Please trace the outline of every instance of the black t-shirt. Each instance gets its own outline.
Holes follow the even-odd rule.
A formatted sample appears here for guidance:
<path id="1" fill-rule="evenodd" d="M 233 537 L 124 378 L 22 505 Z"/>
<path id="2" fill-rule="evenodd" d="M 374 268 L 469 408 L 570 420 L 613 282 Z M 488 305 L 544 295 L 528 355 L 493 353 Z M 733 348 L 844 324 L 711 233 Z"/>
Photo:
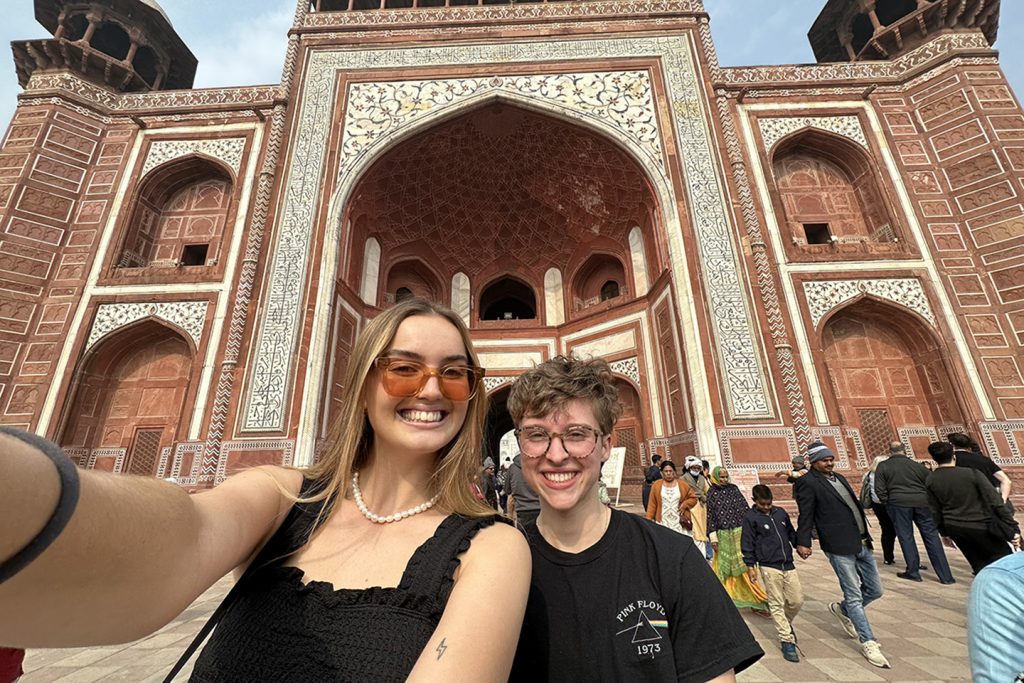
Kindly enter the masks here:
<path id="1" fill-rule="evenodd" d="M 764 654 L 727 594 L 690 538 L 637 516 L 613 509 L 608 530 L 596 544 L 578 554 L 561 552 L 546 542 L 533 524 L 526 528 L 533 556 L 533 573 L 526 614 L 510 681 L 594 682 L 599 681 L 706 681 L 731 670 L 742 670 L 757 661 Z"/>
<path id="2" fill-rule="evenodd" d="M 970 468 L 980 471 L 990 482 L 993 486 L 998 488 L 1000 483 L 994 476 L 996 472 L 1002 471 L 1000 467 L 989 458 L 981 454 L 967 450 L 955 450 L 956 466 Z"/>

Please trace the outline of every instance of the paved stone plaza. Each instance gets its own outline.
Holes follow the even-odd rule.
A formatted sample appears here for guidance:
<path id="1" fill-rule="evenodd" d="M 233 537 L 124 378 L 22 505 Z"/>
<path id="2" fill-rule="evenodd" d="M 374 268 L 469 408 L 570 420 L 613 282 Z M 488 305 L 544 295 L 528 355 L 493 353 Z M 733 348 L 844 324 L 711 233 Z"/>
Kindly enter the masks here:
<path id="1" fill-rule="evenodd" d="M 879 566 L 887 594 L 867 610 L 875 632 L 893 668 L 888 670 L 874 668 L 861 657 L 856 642 L 848 638 L 827 610 L 827 603 L 840 598 L 837 580 L 818 547 L 810 560 L 798 564 L 807 602 L 795 623 L 804 657 L 801 663 L 793 664 L 781 659 L 771 620 L 746 613 L 747 620 L 767 654 L 757 665 L 738 677 L 744 683 L 835 681 L 852 682 L 893 681 L 970 681 L 967 659 L 965 607 L 972 579 L 968 564 L 957 551 L 948 554 L 957 585 L 941 586 L 931 572 L 923 572 L 923 584 L 896 579 L 896 573 L 903 565 Z M 210 589 L 173 622 L 155 635 L 128 645 L 29 652 L 22 683 L 114 681 L 148 682 L 161 680 L 229 588 L 232 581 L 226 578 Z"/>

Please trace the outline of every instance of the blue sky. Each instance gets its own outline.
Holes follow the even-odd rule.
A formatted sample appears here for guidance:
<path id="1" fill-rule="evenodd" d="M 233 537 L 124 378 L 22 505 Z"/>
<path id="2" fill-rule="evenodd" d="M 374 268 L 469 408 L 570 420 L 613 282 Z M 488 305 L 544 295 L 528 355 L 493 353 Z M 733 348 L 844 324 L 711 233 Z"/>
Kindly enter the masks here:
<path id="1" fill-rule="evenodd" d="M 287 30 L 290 25 L 295 5 L 292 0 L 164 0 L 161 4 L 179 33 L 199 59 L 196 87 L 207 87 L 275 83 L 279 81 Z M 806 34 L 826 0 L 786 0 L 780 3 L 761 0 L 705 0 L 720 60 L 726 66 L 814 62 Z M 996 46 L 1001 52 L 1001 62 L 1018 96 L 1024 96 L 1024 3 L 1020 0 L 1002 1 L 1000 33 Z M 0 39 L 5 45 L 13 40 L 45 37 L 48 33 L 34 21 L 32 0 L 3 0 L 8 12 L 0 27 Z M 4 48 L 0 77 L 0 130 L 5 129 L 13 113 L 19 88 L 10 52 Z"/>

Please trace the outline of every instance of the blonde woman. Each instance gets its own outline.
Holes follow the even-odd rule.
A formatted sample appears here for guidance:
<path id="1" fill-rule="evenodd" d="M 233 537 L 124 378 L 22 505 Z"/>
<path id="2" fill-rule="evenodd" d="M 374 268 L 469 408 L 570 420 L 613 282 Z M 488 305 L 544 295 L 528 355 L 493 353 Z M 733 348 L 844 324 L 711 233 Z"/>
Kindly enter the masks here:
<path id="1" fill-rule="evenodd" d="M 311 680 L 450 681 L 472 669 L 475 680 L 504 681 L 509 673 L 530 580 L 530 553 L 521 533 L 502 523 L 472 495 L 470 483 L 478 468 L 486 399 L 468 333 L 460 319 L 448 310 L 417 299 L 398 304 L 371 321 L 356 343 L 345 374 L 344 413 L 336 423 L 331 447 L 314 467 L 306 471 L 265 466 L 238 474 L 211 491 L 192 496 L 166 482 L 85 471 L 80 474 L 80 501 L 69 523 L 51 547 L 0 586 L 0 645 L 60 647 L 127 642 L 158 630 L 231 569 L 250 566 L 192 673 L 192 681 Z M 28 544 L 62 498 L 52 448 L 24 434 L 0 434 L 0 564 Z M 482 604 L 504 616 L 479 638 L 479 609 Z M 499 577 L 503 590 L 492 591 Z"/>

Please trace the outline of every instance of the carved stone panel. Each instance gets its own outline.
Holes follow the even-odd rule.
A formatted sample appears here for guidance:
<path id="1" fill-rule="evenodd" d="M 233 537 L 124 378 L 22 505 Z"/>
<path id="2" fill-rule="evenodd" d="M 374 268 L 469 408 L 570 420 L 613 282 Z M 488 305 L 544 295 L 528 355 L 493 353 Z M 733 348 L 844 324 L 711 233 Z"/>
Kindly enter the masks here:
<path id="1" fill-rule="evenodd" d="M 206 318 L 206 314 L 209 303 L 205 301 L 189 301 L 185 302 L 139 303 L 101 304 L 98 308 L 86 345 L 87 350 L 93 346 L 102 338 L 116 330 L 148 317 L 153 317 L 167 321 L 186 332 L 198 348 L 200 343 Z"/>
<path id="2" fill-rule="evenodd" d="M 857 116 L 802 117 L 781 117 L 763 118 L 757 119 L 766 151 L 770 152 L 780 140 L 795 132 L 805 128 L 813 128 L 833 133 L 851 140 L 863 147 L 868 148 L 867 139 Z"/>
<path id="3" fill-rule="evenodd" d="M 240 170 L 245 142 L 245 138 L 237 138 L 190 140 L 161 140 L 155 141 L 150 145 L 142 171 L 143 177 L 154 168 L 169 161 L 195 153 L 203 154 L 218 159 L 234 171 L 236 178 Z"/>
<path id="4" fill-rule="evenodd" d="M 916 278 L 894 278 L 886 279 L 810 281 L 802 283 L 810 312 L 812 324 L 816 327 L 829 312 L 841 305 L 863 295 L 872 295 L 895 303 L 913 311 L 933 325 L 936 320 L 921 282 Z"/>

